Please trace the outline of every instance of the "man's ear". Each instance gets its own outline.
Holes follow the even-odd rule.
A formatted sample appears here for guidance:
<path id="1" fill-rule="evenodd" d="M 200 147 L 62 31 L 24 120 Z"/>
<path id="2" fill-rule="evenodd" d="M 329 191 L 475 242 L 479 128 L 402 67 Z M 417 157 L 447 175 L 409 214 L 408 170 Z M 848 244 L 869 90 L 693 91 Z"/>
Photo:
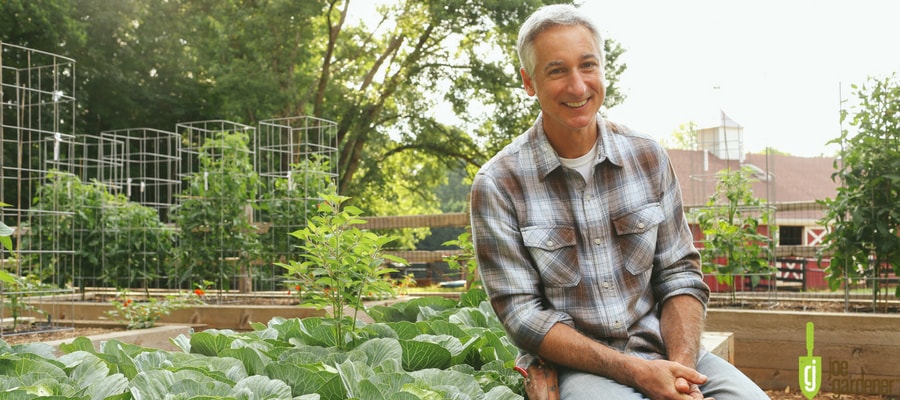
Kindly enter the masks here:
<path id="1" fill-rule="evenodd" d="M 535 96 L 536 93 L 534 88 L 532 79 L 527 73 L 524 68 L 520 68 L 520 75 L 522 76 L 523 84 L 527 94 L 530 96 Z"/>

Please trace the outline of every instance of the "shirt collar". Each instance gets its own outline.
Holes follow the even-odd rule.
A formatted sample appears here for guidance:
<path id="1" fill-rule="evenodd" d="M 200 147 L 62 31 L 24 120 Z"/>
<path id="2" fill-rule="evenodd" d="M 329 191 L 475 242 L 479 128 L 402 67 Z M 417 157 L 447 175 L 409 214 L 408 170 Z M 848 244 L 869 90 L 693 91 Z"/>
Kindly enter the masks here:
<path id="1" fill-rule="evenodd" d="M 529 142 L 533 144 L 532 149 L 535 162 L 535 166 L 539 175 L 543 179 L 552 172 L 562 166 L 560 162 L 557 154 L 549 142 L 543 129 L 543 119 L 542 114 L 539 114 L 531 130 Z M 618 147 L 615 139 L 615 135 L 608 126 L 609 124 L 598 114 L 597 122 L 599 135 L 599 139 L 595 145 L 597 146 L 597 157 L 594 166 L 608 160 L 611 164 L 622 167 L 621 152 Z"/>

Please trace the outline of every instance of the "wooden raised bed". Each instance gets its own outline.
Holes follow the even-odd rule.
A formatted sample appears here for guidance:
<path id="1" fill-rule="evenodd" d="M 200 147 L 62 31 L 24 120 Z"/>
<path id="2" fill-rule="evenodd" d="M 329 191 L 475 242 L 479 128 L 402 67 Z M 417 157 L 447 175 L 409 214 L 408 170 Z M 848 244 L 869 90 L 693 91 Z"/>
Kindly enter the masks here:
<path id="1" fill-rule="evenodd" d="M 717 343 L 728 343 L 720 348 L 734 364 L 766 390 L 798 389 L 799 358 L 806 355 L 806 322 L 813 322 L 815 326 L 815 339 L 814 356 L 821 357 L 823 364 L 821 392 L 900 396 L 900 314 L 875 314 L 748 310 L 711 308 L 708 312 L 706 332 L 734 333 L 725 340 Z M 275 317 L 300 318 L 325 315 L 326 311 L 312 308 L 287 305 L 268 305 L 213 304 L 178 310 L 162 319 L 161 323 L 189 325 L 199 329 L 207 328 L 249 330 L 251 321 L 265 323 Z M 63 324 L 69 321 L 99 321 L 112 306 L 106 303 L 44 302 L 34 305 L 53 313 L 53 320 Z M 388 304 L 409 299 L 399 298 L 370 304 Z"/>
<path id="2" fill-rule="evenodd" d="M 806 322 L 814 322 L 815 334 L 813 356 L 820 356 L 823 364 L 821 391 L 835 393 L 900 396 L 900 315 L 743 310 L 709 309 L 707 318 L 706 330 L 729 331 L 734 333 L 734 364 L 766 390 L 783 390 L 789 386 L 794 392 L 798 387 L 799 357 L 807 356 L 806 339 Z"/>

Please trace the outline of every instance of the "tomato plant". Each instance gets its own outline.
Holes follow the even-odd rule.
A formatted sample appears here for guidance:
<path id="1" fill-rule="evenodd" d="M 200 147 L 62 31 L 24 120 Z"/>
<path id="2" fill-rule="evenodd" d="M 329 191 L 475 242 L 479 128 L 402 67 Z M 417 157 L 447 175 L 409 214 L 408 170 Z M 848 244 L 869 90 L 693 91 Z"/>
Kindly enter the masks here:
<path id="1" fill-rule="evenodd" d="M 191 282 L 206 280 L 216 282 L 219 289 L 231 289 L 233 276 L 249 277 L 253 261 L 257 260 L 261 250 L 258 232 L 251 220 L 253 203 L 257 192 L 257 175 L 254 171 L 246 134 L 224 132 L 208 140 L 199 149 L 200 171 L 186 177 L 187 188 L 179 195 L 179 202 L 172 210 L 173 219 L 179 230 L 179 245 L 177 251 L 177 262 L 172 264 L 169 273 L 171 284 L 178 286 L 184 286 Z"/>

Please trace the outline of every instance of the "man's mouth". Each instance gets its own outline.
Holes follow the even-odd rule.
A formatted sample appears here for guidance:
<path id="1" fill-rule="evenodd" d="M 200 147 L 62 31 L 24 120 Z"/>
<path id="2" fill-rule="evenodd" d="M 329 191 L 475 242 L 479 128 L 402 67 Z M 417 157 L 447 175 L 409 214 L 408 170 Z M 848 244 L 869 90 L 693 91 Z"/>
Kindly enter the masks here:
<path id="1" fill-rule="evenodd" d="M 572 108 L 578 108 L 584 106 L 588 101 L 588 99 L 586 99 L 579 102 L 564 102 L 565 105 Z"/>

